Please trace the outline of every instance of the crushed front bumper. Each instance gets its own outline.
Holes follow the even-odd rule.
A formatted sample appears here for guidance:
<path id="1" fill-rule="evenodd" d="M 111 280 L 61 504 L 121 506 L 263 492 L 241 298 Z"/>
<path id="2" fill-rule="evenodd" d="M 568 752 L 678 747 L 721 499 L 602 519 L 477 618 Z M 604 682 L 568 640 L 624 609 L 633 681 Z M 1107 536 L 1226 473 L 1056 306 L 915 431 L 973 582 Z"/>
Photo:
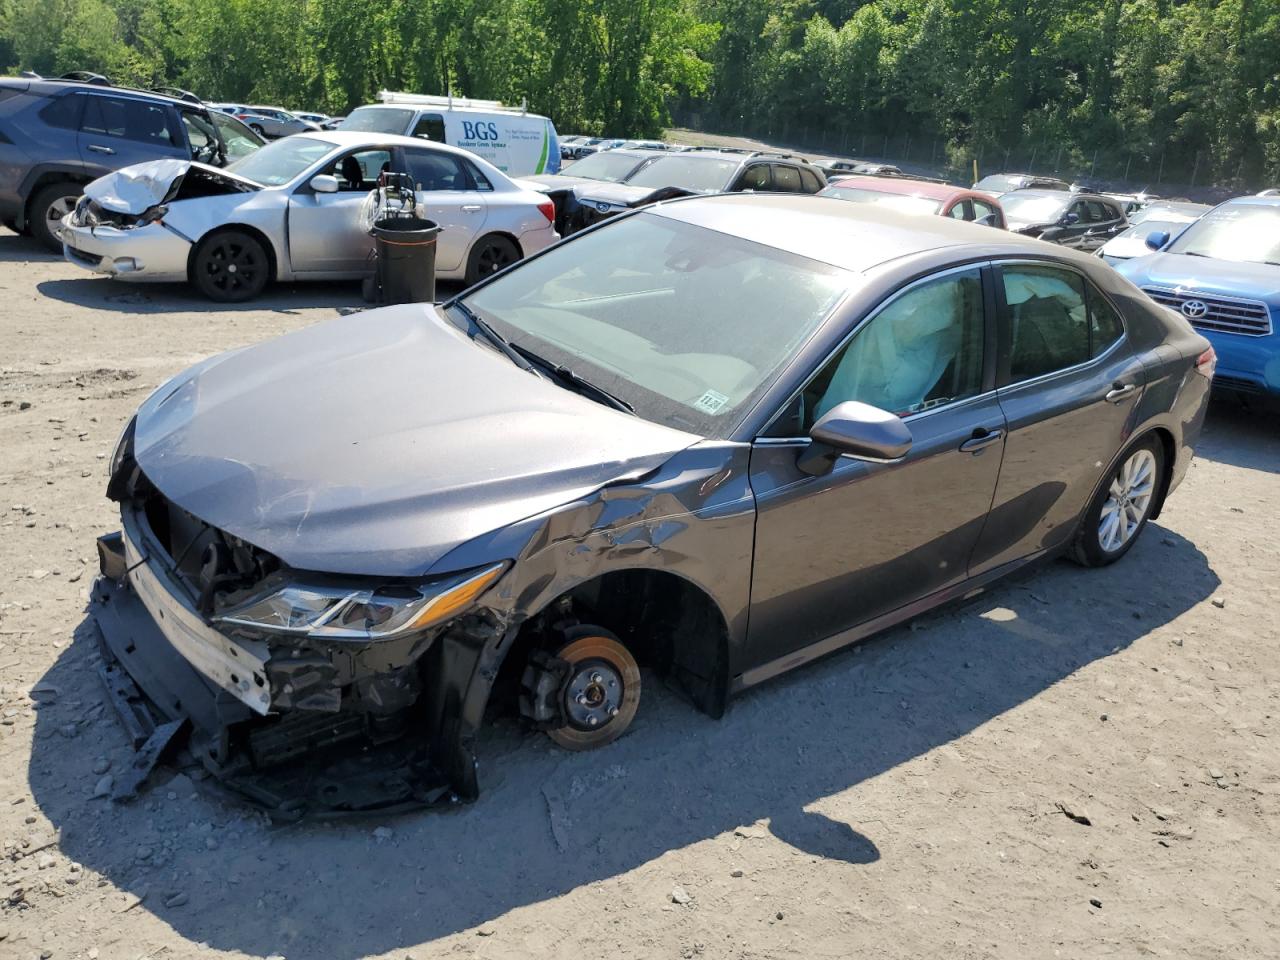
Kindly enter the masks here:
<path id="1" fill-rule="evenodd" d="M 63 218 L 59 231 L 63 244 L 64 257 L 69 262 L 84 269 L 116 278 L 141 281 L 178 282 L 186 280 L 191 243 L 175 232 L 158 223 L 123 229 L 109 225 L 79 226 L 71 224 L 74 212 Z"/>
<path id="2" fill-rule="evenodd" d="M 101 679 L 138 755 L 129 773 L 118 778 L 114 798 L 125 801 L 135 795 L 155 765 L 184 745 L 217 782 L 276 816 L 292 820 L 306 813 L 336 813 L 421 807 L 475 796 L 475 758 L 461 736 L 464 725 L 446 710 L 418 710 L 421 728 L 390 732 L 356 712 L 282 709 L 272 700 L 271 652 L 219 634 L 164 584 L 164 565 L 148 561 L 147 554 L 154 547 L 124 512 L 125 530 L 98 540 L 101 575 L 94 584 L 92 614 L 98 629 L 102 656 Z M 445 670 L 438 656 L 427 667 L 441 669 L 441 681 L 427 685 L 436 694 L 453 691 L 464 675 Z M 456 651 L 458 642 L 441 636 L 438 647 Z M 446 695 L 439 702 L 458 702 Z"/>

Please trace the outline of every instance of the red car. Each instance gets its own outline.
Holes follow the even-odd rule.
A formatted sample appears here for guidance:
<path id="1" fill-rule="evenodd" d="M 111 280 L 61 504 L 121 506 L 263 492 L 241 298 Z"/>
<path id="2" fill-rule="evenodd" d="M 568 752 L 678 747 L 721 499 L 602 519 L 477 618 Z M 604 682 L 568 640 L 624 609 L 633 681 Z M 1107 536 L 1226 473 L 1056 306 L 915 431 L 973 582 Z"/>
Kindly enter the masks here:
<path id="1" fill-rule="evenodd" d="M 1001 205 L 994 197 L 966 188 L 906 178 L 886 178 L 866 176 L 853 176 L 833 180 L 818 195 L 854 201 L 880 204 L 900 211 L 939 215 L 1005 229 L 1006 223 Z"/>

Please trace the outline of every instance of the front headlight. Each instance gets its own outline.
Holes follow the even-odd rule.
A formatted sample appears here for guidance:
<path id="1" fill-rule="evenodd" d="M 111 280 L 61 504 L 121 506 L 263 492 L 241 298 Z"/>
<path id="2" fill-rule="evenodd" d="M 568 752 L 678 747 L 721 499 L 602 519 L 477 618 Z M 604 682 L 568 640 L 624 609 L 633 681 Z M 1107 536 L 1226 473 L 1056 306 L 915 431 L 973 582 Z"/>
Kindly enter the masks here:
<path id="1" fill-rule="evenodd" d="M 507 569 L 506 561 L 427 583 L 351 589 L 339 586 L 323 586 L 298 583 L 286 585 L 213 618 L 217 623 L 288 635 L 302 635 L 333 640 L 381 640 L 426 629 L 450 620 L 469 608 Z"/>

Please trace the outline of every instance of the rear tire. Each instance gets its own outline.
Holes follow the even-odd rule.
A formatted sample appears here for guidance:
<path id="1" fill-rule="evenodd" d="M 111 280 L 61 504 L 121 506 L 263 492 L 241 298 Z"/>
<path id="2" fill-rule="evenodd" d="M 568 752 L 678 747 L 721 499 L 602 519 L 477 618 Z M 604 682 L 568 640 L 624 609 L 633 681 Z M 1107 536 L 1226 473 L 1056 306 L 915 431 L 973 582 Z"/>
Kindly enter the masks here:
<path id="1" fill-rule="evenodd" d="M 262 243 L 254 236 L 241 230 L 229 229 L 216 232 L 201 240 L 193 256 L 191 270 L 191 279 L 199 290 L 210 299 L 219 302 L 243 302 L 258 296 L 269 282 L 271 270 L 269 257 Z"/>
<path id="2" fill-rule="evenodd" d="M 70 182 L 59 182 L 45 187 L 38 191 L 31 200 L 28 224 L 32 237 L 53 252 L 61 253 L 63 248 L 62 242 L 54 232 L 63 216 L 74 208 L 76 202 L 83 192 L 82 185 Z"/>
<path id="3" fill-rule="evenodd" d="M 1071 551 L 1072 558 L 1083 566 L 1100 567 L 1114 563 L 1130 550 L 1146 526 L 1162 492 L 1164 477 L 1164 448 L 1156 436 L 1148 435 L 1126 451 L 1084 514 Z"/>
<path id="4" fill-rule="evenodd" d="M 465 276 L 465 285 L 470 286 L 508 266 L 521 258 L 520 252 L 514 243 L 504 236 L 494 234 L 483 237 L 473 247 L 469 258 Z"/>

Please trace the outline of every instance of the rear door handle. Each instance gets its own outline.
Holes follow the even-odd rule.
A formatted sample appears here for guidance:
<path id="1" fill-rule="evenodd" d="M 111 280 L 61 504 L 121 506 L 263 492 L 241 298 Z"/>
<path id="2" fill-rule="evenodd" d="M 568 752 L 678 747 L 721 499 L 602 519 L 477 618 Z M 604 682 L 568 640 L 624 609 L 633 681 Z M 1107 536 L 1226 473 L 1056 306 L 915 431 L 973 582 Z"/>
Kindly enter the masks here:
<path id="1" fill-rule="evenodd" d="M 984 430 L 980 428 L 974 431 L 974 436 L 959 447 L 961 452 L 977 452 L 1001 440 L 1003 436 L 1003 430 Z"/>
<path id="2" fill-rule="evenodd" d="M 103 154 L 112 155 L 116 154 L 114 149 L 104 145 L 92 144 L 87 145 L 87 150 Z"/>
<path id="3" fill-rule="evenodd" d="M 470 213 L 479 212 L 483 209 L 482 205 L 469 204 L 461 207 L 462 211 Z"/>
<path id="4" fill-rule="evenodd" d="M 1136 391 L 1137 387 L 1133 384 L 1122 384 L 1116 383 L 1113 387 L 1105 396 L 1106 401 L 1112 403 L 1118 403 Z"/>

